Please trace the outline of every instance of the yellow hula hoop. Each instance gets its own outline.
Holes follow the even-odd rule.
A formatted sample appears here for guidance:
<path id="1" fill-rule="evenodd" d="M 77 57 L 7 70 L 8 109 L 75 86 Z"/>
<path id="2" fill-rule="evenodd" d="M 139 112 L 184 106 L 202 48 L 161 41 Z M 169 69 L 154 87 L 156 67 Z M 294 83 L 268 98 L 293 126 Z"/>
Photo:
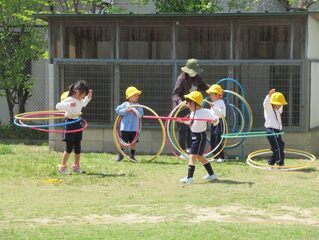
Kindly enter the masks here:
<path id="1" fill-rule="evenodd" d="M 182 149 L 177 138 L 175 129 L 176 121 L 174 121 L 173 124 L 172 129 L 174 141 L 175 141 L 179 151 L 187 158 L 189 159 L 189 155 L 186 151 Z M 208 162 L 212 160 L 223 151 L 224 147 L 225 147 L 228 140 L 229 139 L 225 139 L 222 142 L 223 138 L 218 145 L 214 148 L 218 148 L 220 144 L 224 143 L 223 144 L 223 145 L 220 150 L 220 151 L 216 153 L 216 154 L 209 158 L 207 158 Z M 224 117 L 222 118 L 224 127 L 223 130 L 223 134 L 228 134 L 228 128 L 227 123 Z M 178 108 L 174 116 L 175 117 L 177 117 L 178 113 L 181 111 L 182 107 L 185 107 L 185 103 L 181 102 L 176 108 L 178 107 Z M 207 154 L 204 154 L 205 157 L 207 157 Z M 212 148 L 211 151 L 209 152 L 212 152 Z M 175 110 L 171 111 L 174 112 L 174 111 Z M 169 131 L 169 129 L 166 130 Z"/>
<path id="2" fill-rule="evenodd" d="M 41 114 L 41 113 L 50 115 L 50 113 L 65 113 L 64 111 L 56 110 L 48 110 L 46 111 L 38 111 L 28 112 L 22 113 L 15 115 L 15 119 L 22 120 L 30 120 L 28 121 L 37 120 L 46 120 L 61 119 L 65 118 L 64 114 L 63 116 L 39 117 L 23 117 L 26 116 L 34 114 Z M 69 116 L 67 117 L 77 117 L 81 115 L 82 113 L 78 114 Z"/>
<path id="3" fill-rule="evenodd" d="M 284 153 L 295 154 L 299 156 L 305 157 L 310 160 L 308 161 L 310 162 L 299 164 L 294 164 L 282 166 L 278 166 L 274 165 L 275 166 L 270 166 L 267 164 L 255 161 L 251 158 L 267 154 L 271 154 L 273 152 L 269 149 L 263 149 L 250 153 L 247 157 L 246 163 L 251 166 L 258 169 L 268 170 L 272 170 L 273 169 L 287 171 L 300 169 L 305 168 L 313 164 L 316 159 L 316 157 L 312 154 L 308 152 L 300 150 L 294 149 L 285 149 Z"/>
<path id="4" fill-rule="evenodd" d="M 113 140 L 115 145 L 117 149 L 124 157 L 133 162 L 137 162 L 136 161 L 132 159 L 122 150 L 117 138 L 117 125 L 120 118 L 120 116 L 117 116 L 114 123 L 113 128 Z M 152 158 L 147 159 L 147 161 L 152 161 L 158 157 L 162 152 L 164 148 L 166 139 L 165 130 L 165 128 L 163 123 L 161 119 L 157 119 L 161 127 L 162 133 L 162 140 L 160 146 L 157 151 L 156 154 L 151 157 Z M 154 110 L 147 106 L 138 104 L 133 104 L 135 105 L 131 105 L 131 107 L 141 107 L 149 111 L 155 116 L 159 117 L 159 116 Z"/>

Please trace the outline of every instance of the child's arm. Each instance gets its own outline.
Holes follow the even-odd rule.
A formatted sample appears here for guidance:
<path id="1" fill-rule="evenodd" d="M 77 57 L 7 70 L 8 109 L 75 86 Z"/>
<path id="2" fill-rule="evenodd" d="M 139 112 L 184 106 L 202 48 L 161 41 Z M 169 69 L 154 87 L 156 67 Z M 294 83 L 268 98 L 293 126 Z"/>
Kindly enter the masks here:
<path id="1" fill-rule="evenodd" d="M 130 109 L 128 107 L 128 102 L 125 102 L 123 103 L 116 108 L 115 110 L 117 114 L 122 116 L 127 115 Z"/>
<path id="2" fill-rule="evenodd" d="M 62 101 L 56 104 L 56 109 L 59 110 L 67 110 L 71 107 L 75 107 L 76 105 L 76 103 L 74 102 L 70 102 L 65 100 L 63 101 Z"/>
<path id="3" fill-rule="evenodd" d="M 270 98 L 272 94 L 276 92 L 276 89 L 271 89 L 268 94 L 265 98 L 263 104 L 265 110 L 272 110 L 272 106 L 270 102 Z"/>
<path id="4" fill-rule="evenodd" d="M 82 100 L 83 106 L 84 107 L 86 107 L 89 102 L 91 101 L 93 92 L 90 88 L 88 95 Z"/>

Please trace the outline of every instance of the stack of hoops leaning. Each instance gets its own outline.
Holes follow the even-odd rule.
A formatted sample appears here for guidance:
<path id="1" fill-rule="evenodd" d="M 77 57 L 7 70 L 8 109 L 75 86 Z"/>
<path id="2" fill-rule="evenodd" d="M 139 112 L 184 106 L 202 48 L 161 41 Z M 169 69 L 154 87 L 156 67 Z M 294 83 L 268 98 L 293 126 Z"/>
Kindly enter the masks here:
<path id="1" fill-rule="evenodd" d="M 214 149 L 207 149 L 204 155 L 208 160 L 212 160 L 223 150 L 233 149 L 242 145 L 247 138 L 251 138 L 273 136 L 283 134 L 285 132 L 275 133 L 268 133 L 265 131 L 260 131 L 252 132 L 253 120 L 253 114 L 250 106 L 245 98 L 246 94 L 244 88 L 237 80 L 230 78 L 225 78 L 218 81 L 217 84 L 224 84 L 229 89 L 230 85 L 234 88 L 238 89 L 240 93 L 229 90 L 224 90 L 225 95 L 224 99 L 227 109 L 227 117 L 222 119 L 223 125 L 223 132 L 221 140 Z M 130 106 L 134 109 L 134 107 L 141 107 L 150 112 L 152 116 L 143 115 L 143 118 L 157 120 L 160 126 L 162 134 L 162 141 L 156 153 L 148 159 L 150 162 L 161 154 L 165 146 L 165 142 L 171 153 L 177 157 L 183 156 L 187 160 L 189 155 L 179 144 L 176 133 L 176 120 L 186 121 L 191 119 L 178 117 L 179 114 L 186 106 L 185 102 L 182 102 L 171 111 L 167 117 L 159 116 L 152 108 L 138 104 Z M 294 164 L 283 166 L 268 166 L 268 164 L 252 159 L 254 158 L 271 154 L 271 149 L 262 149 L 249 154 L 246 161 L 248 165 L 258 169 L 263 169 L 267 170 L 271 169 L 284 170 L 294 170 L 309 167 L 316 159 L 313 154 L 304 151 L 293 149 L 286 149 L 285 153 L 292 154 L 308 159 L 307 163 Z M 113 139 L 118 151 L 131 161 L 129 156 L 121 149 L 135 143 L 141 134 L 142 124 L 142 119 L 139 115 L 138 111 L 134 110 L 134 114 L 138 120 L 138 128 L 136 135 L 131 143 L 126 143 L 121 139 L 119 127 L 122 118 L 119 114 L 115 120 L 113 128 Z M 204 100 L 203 107 L 211 102 L 206 98 Z M 211 121 L 208 119 L 196 119 L 200 121 Z M 161 121 L 165 119 L 165 124 Z M 219 152 L 215 153 L 218 148 Z"/>

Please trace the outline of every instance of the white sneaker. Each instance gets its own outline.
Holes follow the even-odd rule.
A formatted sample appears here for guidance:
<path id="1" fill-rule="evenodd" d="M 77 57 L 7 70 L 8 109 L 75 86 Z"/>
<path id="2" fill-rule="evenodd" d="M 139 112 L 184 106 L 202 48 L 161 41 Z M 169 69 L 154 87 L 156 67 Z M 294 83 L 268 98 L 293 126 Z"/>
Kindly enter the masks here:
<path id="1" fill-rule="evenodd" d="M 185 177 L 181 179 L 180 178 L 180 182 L 184 184 L 191 184 L 193 182 L 193 178 L 189 178 Z"/>
<path id="2" fill-rule="evenodd" d="M 204 180 L 208 180 L 212 181 L 217 180 L 217 175 L 215 174 L 211 174 L 213 175 L 207 175 L 203 177 Z"/>
<path id="3" fill-rule="evenodd" d="M 186 152 L 189 154 L 190 154 L 191 150 L 191 148 L 187 148 Z"/>
<path id="4" fill-rule="evenodd" d="M 219 157 L 216 161 L 217 163 L 221 163 L 225 161 L 224 159 L 220 158 Z"/>

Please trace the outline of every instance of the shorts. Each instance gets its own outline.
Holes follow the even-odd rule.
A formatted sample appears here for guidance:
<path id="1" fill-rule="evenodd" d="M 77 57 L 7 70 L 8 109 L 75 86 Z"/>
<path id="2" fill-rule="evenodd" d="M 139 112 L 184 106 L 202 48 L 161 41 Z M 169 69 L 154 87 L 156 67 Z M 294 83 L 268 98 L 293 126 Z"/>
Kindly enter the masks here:
<path id="1" fill-rule="evenodd" d="M 204 153 L 205 148 L 207 140 L 207 137 L 206 132 L 196 133 L 192 132 L 191 135 L 191 139 L 192 141 L 190 154 L 198 155 L 202 156 Z"/>
<path id="2" fill-rule="evenodd" d="M 121 139 L 126 143 L 132 143 L 135 137 L 137 132 L 135 131 L 121 131 Z M 138 138 L 137 141 L 135 143 L 139 142 L 138 141 Z"/>
<path id="3" fill-rule="evenodd" d="M 62 136 L 62 140 L 65 141 L 81 141 L 82 139 L 82 135 L 83 131 L 78 131 L 80 132 L 72 133 L 63 133 Z M 80 121 L 72 124 L 65 125 L 64 130 L 70 131 L 68 130 L 74 130 L 81 129 L 82 127 L 82 122 Z M 76 120 L 74 119 L 67 119 L 66 118 L 65 123 Z"/>

